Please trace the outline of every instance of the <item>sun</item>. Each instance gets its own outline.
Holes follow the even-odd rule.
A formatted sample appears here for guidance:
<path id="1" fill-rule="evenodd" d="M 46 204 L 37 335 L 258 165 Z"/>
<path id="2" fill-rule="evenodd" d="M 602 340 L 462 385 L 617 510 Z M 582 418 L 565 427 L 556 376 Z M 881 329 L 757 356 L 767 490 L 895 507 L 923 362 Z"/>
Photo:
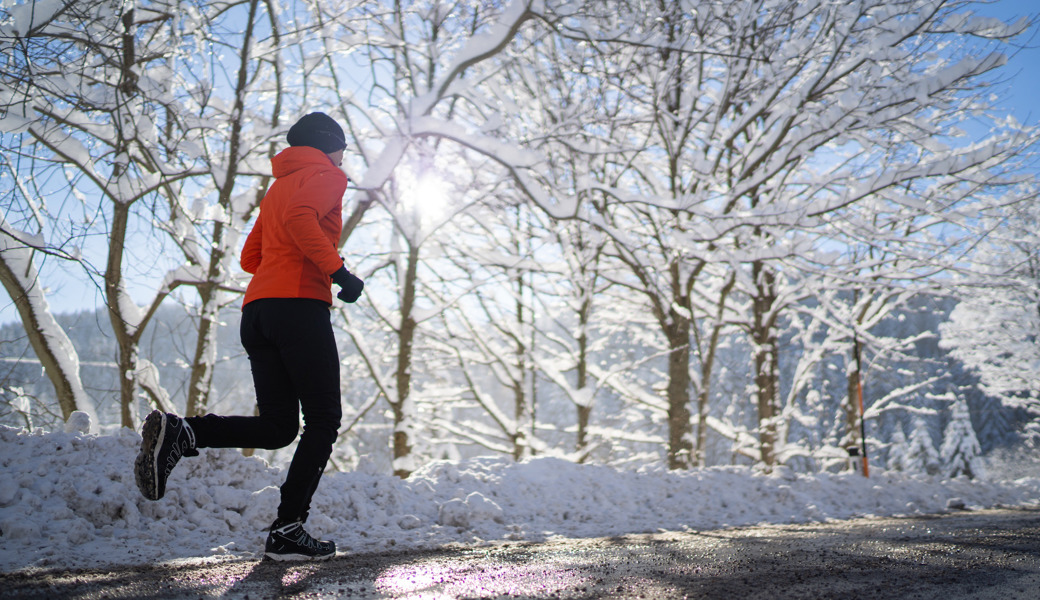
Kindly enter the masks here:
<path id="1" fill-rule="evenodd" d="M 405 169 L 398 181 L 400 186 L 399 206 L 401 219 L 411 222 L 412 226 L 424 232 L 437 228 L 449 218 L 452 206 L 450 188 L 447 182 L 433 170 L 425 170 L 417 174 Z"/>

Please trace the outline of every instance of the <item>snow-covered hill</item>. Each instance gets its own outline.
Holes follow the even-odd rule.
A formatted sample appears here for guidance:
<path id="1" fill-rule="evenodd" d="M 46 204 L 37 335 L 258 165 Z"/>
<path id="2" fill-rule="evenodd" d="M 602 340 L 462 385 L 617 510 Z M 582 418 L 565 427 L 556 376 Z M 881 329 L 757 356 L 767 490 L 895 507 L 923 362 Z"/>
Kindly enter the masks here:
<path id="1" fill-rule="evenodd" d="M 783 470 L 766 476 L 744 468 L 714 468 L 680 473 L 663 470 L 621 471 L 603 466 L 583 466 L 548 457 L 517 464 L 503 457 L 429 464 L 405 481 L 368 469 L 325 476 L 316 494 L 308 527 L 313 533 L 336 541 L 341 551 L 355 552 L 428 547 L 452 543 L 473 544 L 497 540 L 540 540 L 558 536 L 596 536 L 663 530 L 702 530 L 747 524 L 807 522 L 871 515 L 883 516 L 942 512 L 958 507 L 1022 506 L 1040 504 L 1040 478 L 987 482 L 910 477 L 896 473 L 802 475 Z M 166 498 L 154 503 L 144 499 L 137 490 L 131 469 L 141 436 L 126 428 L 113 435 L 90 435 L 79 432 L 30 433 L 0 425 L 0 571 L 152 563 L 178 559 L 259 558 L 267 528 L 274 517 L 282 471 L 257 458 L 247 458 L 232 450 L 203 450 L 201 456 L 183 460 L 171 478 Z"/>

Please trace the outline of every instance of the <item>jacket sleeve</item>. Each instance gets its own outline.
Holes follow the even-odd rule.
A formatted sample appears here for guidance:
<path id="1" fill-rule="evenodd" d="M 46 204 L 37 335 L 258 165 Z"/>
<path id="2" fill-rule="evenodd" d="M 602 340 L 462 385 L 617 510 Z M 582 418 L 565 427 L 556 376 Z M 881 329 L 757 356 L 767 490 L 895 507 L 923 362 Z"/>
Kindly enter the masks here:
<path id="1" fill-rule="evenodd" d="M 320 225 L 320 220 L 332 212 L 342 210 L 342 198 L 347 186 L 347 177 L 338 170 L 323 170 L 308 179 L 294 195 L 285 216 L 285 227 L 292 239 L 304 255 L 329 276 L 343 265 L 335 246 L 323 232 Z"/>
<path id="2" fill-rule="evenodd" d="M 240 259 L 240 265 L 244 271 L 251 274 L 255 274 L 259 268 L 262 257 L 262 212 L 258 217 L 244 244 Z"/>

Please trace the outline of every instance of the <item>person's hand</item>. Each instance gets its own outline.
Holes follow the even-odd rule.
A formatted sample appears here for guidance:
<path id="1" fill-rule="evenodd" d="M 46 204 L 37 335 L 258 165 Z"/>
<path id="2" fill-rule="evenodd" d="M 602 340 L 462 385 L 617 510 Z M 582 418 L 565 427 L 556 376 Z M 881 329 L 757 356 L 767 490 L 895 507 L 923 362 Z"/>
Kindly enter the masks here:
<path id="1" fill-rule="evenodd" d="M 347 303 L 353 303 L 358 300 L 364 288 L 364 282 L 359 278 L 348 271 L 345 266 L 341 266 L 336 272 L 331 275 L 332 281 L 342 288 L 337 295 L 337 298 Z"/>
<path id="2" fill-rule="evenodd" d="M 358 300 L 364 288 L 364 284 L 363 280 L 348 272 L 349 280 L 346 285 L 345 284 L 337 295 L 339 299 L 347 303 L 353 303 Z"/>

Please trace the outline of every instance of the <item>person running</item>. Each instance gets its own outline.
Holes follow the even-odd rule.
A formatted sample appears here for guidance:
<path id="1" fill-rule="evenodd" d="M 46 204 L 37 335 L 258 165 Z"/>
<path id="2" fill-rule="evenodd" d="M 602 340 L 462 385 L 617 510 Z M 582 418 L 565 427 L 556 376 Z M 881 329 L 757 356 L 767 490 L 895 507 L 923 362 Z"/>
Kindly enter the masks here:
<path id="1" fill-rule="evenodd" d="M 283 448 L 297 439 L 301 409 L 304 429 L 280 490 L 280 503 L 265 545 L 265 556 L 277 560 L 322 560 L 336 555 L 335 542 L 315 540 L 304 528 L 314 494 L 337 437 L 341 419 L 339 357 L 331 325 L 332 282 L 341 288 L 336 297 L 349 304 L 357 301 L 364 287 L 363 281 L 348 271 L 336 249 L 341 231 L 342 198 L 349 180 L 340 168 L 346 143 L 342 128 L 327 114 L 316 112 L 305 115 L 288 130 L 288 147 L 271 159 L 275 180 L 261 202 L 259 215 L 243 247 L 240 264 L 252 277 L 245 292 L 240 329 L 241 341 L 250 361 L 258 412 L 257 416 L 220 416 L 212 414 L 184 418 L 155 409 L 143 422 L 141 450 L 135 461 L 135 477 L 142 494 L 151 501 L 163 498 L 171 471 L 183 456 L 197 456 L 199 448 Z"/>

